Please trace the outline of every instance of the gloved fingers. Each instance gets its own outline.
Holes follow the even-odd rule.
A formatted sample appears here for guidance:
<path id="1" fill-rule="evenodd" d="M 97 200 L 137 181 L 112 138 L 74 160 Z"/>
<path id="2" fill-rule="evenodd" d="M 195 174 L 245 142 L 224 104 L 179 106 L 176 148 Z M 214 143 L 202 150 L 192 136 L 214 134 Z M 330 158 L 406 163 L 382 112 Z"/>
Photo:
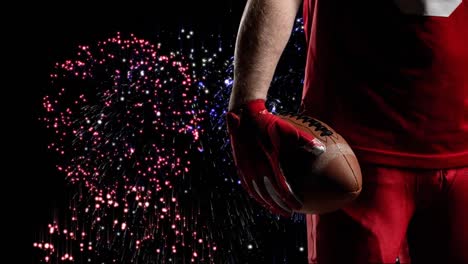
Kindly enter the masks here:
<path id="1" fill-rule="evenodd" d="M 288 210 L 295 209 L 299 209 L 302 205 L 301 200 L 295 195 L 284 174 L 281 168 L 279 160 L 279 153 L 274 150 L 269 152 L 262 144 L 261 148 L 262 147 L 266 156 L 269 167 L 268 165 L 269 170 L 263 180 L 267 191 L 270 197 L 274 200 L 275 204 L 283 208 Z"/>
<path id="2" fill-rule="evenodd" d="M 317 156 L 325 152 L 326 149 L 325 144 L 311 134 L 305 131 L 295 127 L 291 124 L 279 118 L 272 124 L 270 129 L 268 129 L 270 136 L 273 140 L 273 142 L 277 142 L 278 146 L 277 147 L 278 151 L 291 152 L 295 152 L 298 150 L 304 150 Z"/>

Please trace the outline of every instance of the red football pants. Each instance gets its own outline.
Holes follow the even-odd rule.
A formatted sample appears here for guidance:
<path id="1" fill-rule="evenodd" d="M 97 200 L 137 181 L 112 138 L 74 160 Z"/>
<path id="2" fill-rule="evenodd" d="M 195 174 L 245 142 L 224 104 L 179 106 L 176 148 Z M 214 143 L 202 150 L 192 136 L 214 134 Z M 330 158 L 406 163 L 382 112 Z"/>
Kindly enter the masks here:
<path id="1" fill-rule="evenodd" d="M 433 170 L 393 168 L 374 165 L 367 165 L 362 168 L 363 172 L 363 189 L 360 195 L 352 204 L 336 212 L 320 215 L 307 215 L 307 227 L 309 263 L 331 264 L 395 263 L 398 256 L 400 263 L 424 264 L 437 263 L 459 264 L 468 263 L 468 168 Z"/>

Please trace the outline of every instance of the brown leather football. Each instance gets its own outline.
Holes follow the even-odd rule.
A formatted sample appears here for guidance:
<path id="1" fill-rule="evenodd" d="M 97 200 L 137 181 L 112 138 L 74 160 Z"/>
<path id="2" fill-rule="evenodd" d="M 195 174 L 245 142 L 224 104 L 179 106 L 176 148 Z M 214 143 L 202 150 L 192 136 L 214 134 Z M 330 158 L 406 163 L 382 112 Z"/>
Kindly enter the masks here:
<path id="1" fill-rule="evenodd" d="M 295 127 L 313 135 L 314 137 L 323 142 L 326 148 L 325 152 L 316 156 L 306 149 L 302 149 L 296 150 L 296 153 L 281 153 L 280 160 L 280 166 L 292 190 L 299 198 L 303 203 L 303 207 L 297 212 L 306 213 L 324 213 L 333 211 L 343 207 L 354 199 L 360 194 L 362 187 L 362 177 L 360 167 L 357 158 L 344 138 L 333 130 L 330 126 L 320 121 L 304 115 L 289 114 L 277 115 Z"/>

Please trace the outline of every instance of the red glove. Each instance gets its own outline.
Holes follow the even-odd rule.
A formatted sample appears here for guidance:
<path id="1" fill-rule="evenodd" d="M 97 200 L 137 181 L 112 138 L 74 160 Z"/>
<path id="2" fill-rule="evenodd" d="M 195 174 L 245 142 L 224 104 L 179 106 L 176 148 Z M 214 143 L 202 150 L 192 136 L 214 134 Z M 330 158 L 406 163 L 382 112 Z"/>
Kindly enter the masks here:
<path id="1" fill-rule="evenodd" d="M 302 202 L 292 190 L 280 166 L 280 154 L 290 153 L 296 149 L 304 149 L 315 155 L 319 155 L 325 151 L 325 145 L 311 135 L 297 129 L 285 121 L 269 112 L 265 107 L 265 100 L 259 99 L 247 103 L 244 107 L 227 113 L 227 124 L 236 166 L 242 183 L 247 192 L 259 203 L 274 213 L 289 217 L 293 211 L 302 208 Z"/>

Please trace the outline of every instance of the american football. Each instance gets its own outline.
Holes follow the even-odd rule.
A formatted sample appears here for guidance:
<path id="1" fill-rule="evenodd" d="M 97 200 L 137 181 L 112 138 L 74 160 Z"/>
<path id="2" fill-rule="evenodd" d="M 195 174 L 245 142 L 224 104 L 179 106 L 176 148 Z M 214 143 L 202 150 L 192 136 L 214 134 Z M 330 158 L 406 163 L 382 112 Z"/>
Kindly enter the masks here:
<path id="1" fill-rule="evenodd" d="M 290 114 L 282 114 L 277 116 L 296 128 L 313 135 L 316 139 L 321 141 L 326 147 L 325 151 L 318 156 L 310 154 L 306 146 L 302 149 L 298 150 L 294 153 L 280 153 L 280 167 L 292 190 L 299 198 L 303 203 L 303 207 L 297 212 L 306 213 L 324 213 L 333 211 L 343 207 L 358 196 L 362 188 L 362 177 L 360 167 L 357 159 L 351 148 L 343 137 L 337 133 L 328 125 L 318 120 L 304 115 Z"/>

